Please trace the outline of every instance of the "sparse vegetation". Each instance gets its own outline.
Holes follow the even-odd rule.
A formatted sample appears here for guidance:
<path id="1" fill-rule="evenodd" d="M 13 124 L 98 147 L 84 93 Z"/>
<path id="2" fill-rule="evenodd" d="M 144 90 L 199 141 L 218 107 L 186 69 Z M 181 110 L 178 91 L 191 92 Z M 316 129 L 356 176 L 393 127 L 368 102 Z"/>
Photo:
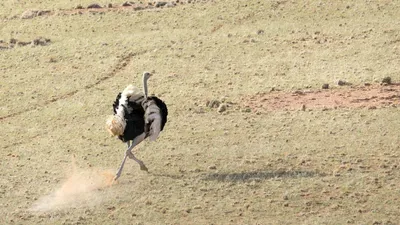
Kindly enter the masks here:
<path id="1" fill-rule="evenodd" d="M 399 220 L 400 147 L 399 98 L 398 86 L 400 58 L 398 44 L 400 3 L 396 1 L 266 1 L 244 0 L 192 1 L 178 2 L 174 7 L 134 8 L 119 9 L 124 2 L 81 0 L 33 0 L 29 1 L 5 1 L 0 3 L 0 102 L 1 147 L 0 196 L 0 224 L 275 224 L 396 224 Z M 104 127 L 117 92 L 130 83 L 140 83 L 141 72 L 154 70 L 151 90 L 169 105 L 170 119 L 160 141 L 142 143 L 134 153 L 146 162 L 150 173 L 142 173 L 135 162 L 129 161 L 118 184 L 98 189 L 90 185 L 91 196 L 80 204 L 43 212 L 29 212 L 35 202 L 59 189 L 65 179 L 73 154 L 80 169 L 116 170 L 125 151 L 125 146 L 109 137 Z M 353 91 L 384 90 L 360 101 L 366 107 L 315 107 L 311 104 L 301 103 L 292 110 L 287 107 L 276 107 L 271 110 L 263 99 L 275 95 L 282 100 L 304 99 L 316 93 L 309 101 L 320 101 L 327 92 L 344 93 L 341 99 L 354 99 Z M 24 46 L 22 42 L 31 42 L 39 37 L 52 41 L 32 47 Z M 352 86 L 334 84 L 338 79 L 352 82 Z M 379 85 L 390 74 L 390 85 Z M 103 8 L 86 9 L 94 2 Z M 322 90 L 320 85 L 330 83 L 331 88 Z"/>

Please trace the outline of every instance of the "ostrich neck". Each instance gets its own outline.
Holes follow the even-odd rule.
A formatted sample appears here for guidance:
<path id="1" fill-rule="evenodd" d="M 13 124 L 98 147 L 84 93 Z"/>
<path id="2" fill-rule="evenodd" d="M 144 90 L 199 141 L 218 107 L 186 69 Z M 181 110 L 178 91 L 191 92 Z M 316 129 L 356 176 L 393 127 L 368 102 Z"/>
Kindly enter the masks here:
<path id="1" fill-rule="evenodd" d="M 145 78 L 143 78 L 143 90 L 145 98 L 147 98 L 148 94 L 147 79 Z"/>

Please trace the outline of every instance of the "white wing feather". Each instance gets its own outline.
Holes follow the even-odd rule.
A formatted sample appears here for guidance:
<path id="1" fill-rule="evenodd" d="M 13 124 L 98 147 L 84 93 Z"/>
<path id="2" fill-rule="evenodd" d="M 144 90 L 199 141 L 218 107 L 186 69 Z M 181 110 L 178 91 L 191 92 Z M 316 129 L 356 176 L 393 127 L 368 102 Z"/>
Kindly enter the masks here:
<path id="1" fill-rule="evenodd" d="M 130 114 L 132 109 L 127 105 L 128 101 L 135 101 L 140 98 L 143 97 L 143 93 L 136 87 L 132 85 L 128 85 L 123 91 L 121 94 L 121 98 L 119 100 L 119 104 L 116 115 L 117 114 L 122 118 L 124 118 L 125 114 L 124 107 Z"/>
<path id="2" fill-rule="evenodd" d="M 125 93 L 128 98 L 130 102 L 134 102 L 143 97 L 144 97 L 144 95 L 142 91 L 135 86 L 131 85 L 130 85 L 123 91 L 122 96 Z"/>

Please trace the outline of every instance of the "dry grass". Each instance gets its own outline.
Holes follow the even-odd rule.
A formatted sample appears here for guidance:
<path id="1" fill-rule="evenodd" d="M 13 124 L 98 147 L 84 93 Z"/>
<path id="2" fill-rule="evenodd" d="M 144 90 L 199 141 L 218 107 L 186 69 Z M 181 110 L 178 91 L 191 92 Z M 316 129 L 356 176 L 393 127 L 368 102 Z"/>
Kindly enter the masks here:
<path id="1" fill-rule="evenodd" d="M 27 9 L 67 9 L 79 4 L 85 5 L 88 1 L 31 1 L 27 2 L 7 1 L 0 4 L 1 40 L 8 42 L 10 38 L 26 41 L 41 37 L 52 40 L 48 46 L 22 46 L 0 50 L 0 121 L 3 132 L 0 141 L 2 159 L 0 177 L 0 223 L 5 224 L 303 224 L 396 224 L 399 220 L 399 128 L 397 108 L 385 107 L 375 110 L 359 109 L 272 111 L 257 114 L 242 107 L 240 100 L 245 96 L 266 92 L 274 88 L 289 91 L 300 89 L 319 89 L 324 82 L 332 84 L 339 78 L 357 85 L 380 82 L 383 77 L 390 76 L 394 82 L 399 81 L 399 3 L 390 1 L 336 1 L 332 3 L 316 1 L 223 1 L 188 4 L 161 10 L 127 11 L 76 15 L 50 15 L 23 20 L 18 17 Z M 107 135 L 104 124 L 116 94 L 129 83 L 138 84 L 143 70 L 155 70 L 155 76 L 149 81 L 150 91 L 165 100 L 170 110 L 170 119 L 158 142 L 141 144 L 136 151 L 138 157 L 145 161 L 151 173 L 143 173 L 133 161 L 128 162 L 119 183 L 90 193 L 94 203 L 41 212 L 30 212 L 31 207 L 44 197 L 58 190 L 68 176 L 64 173 L 71 165 L 70 157 L 75 154 L 79 170 L 85 171 L 117 169 L 124 152 L 125 145 Z M 206 106 L 206 102 L 215 99 L 224 101 L 229 106 L 223 114 Z"/>

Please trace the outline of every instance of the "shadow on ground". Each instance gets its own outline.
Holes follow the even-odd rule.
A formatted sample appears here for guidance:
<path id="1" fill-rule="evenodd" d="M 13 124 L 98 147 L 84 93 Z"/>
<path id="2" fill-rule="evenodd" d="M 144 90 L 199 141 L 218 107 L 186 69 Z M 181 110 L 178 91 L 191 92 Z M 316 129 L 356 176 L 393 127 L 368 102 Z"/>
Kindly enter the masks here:
<path id="1" fill-rule="evenodd" d="M 164 174 L 156 173 L 152 173 L 150 174 L 156 177 L 161 177 L 175 179 L 180 179 L 184 178 L 183 174 L 176 175 L 172 174 Z"/>
<path id="2" fill-rule="evenodd" d="M 313 171 L 300 171 L 292 170 L 290 171 L 281 170 L 277 171 L 253 171 L 233 173 L 214 173 L 206 175 L 203 179 L 211 181 L 228 182 L 247 182 L 255 180 L 264 180 L 278 178 L 306 178 L 315 177 L 326 176 L 326 174 Z"/>

